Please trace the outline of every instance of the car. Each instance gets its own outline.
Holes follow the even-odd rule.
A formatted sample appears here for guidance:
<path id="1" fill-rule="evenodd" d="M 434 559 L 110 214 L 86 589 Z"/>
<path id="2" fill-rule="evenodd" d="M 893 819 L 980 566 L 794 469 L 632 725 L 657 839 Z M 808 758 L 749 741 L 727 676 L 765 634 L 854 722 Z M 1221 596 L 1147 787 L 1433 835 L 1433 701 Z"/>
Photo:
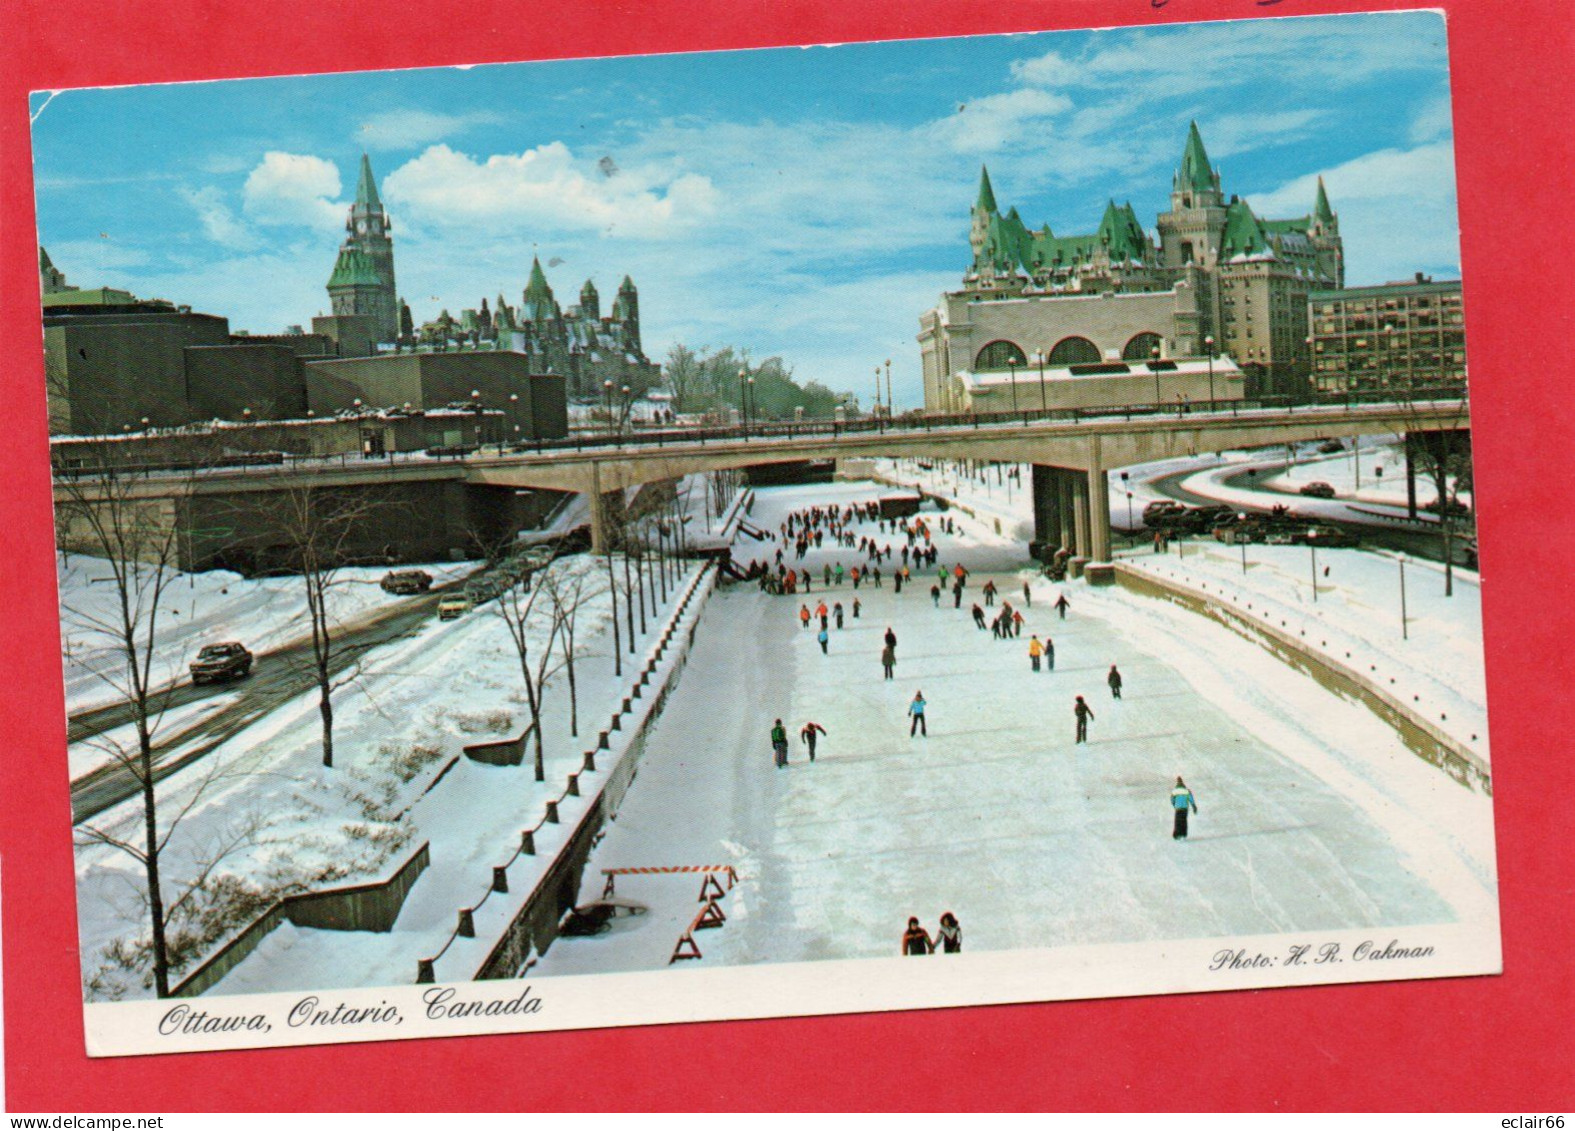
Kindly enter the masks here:
<path id="1" fill-rule="evenodd" d="M 1337 454 L 1344 451 L 1344 446 L 1340 441 L 1331 439 L 1323 442 L 1318 446 L 1317 451 L 1322 454 Z"/>
<path id="2" fill-rule="evenodd" d="M 423 593 L 429 590 L 433 582 L 432 575 L 422 570 L 389 571 L 382 579 L 380 585 L 383 590 L 393 595 L 410 595 Z"/>
<path id="3" fill-rule="evenodd" d="M 612 897 L 605 897 L 587 904 L 571 908 L 564 916 L 559 926 L 559 934 L 567 936 L 593 936 L 603 934 L 610 930 L 615 919 L 627 918 L 646 914 L 648 910 L 646 905 L 630 900 Z"/>
<path id="4" fill-rule="evenodd" d="M 1436 499 L 1422 505 L 1420 509 L 1436 514 L 1446 513 L 1454 517 L 1465 517 L 1471 515 L 1470 507 L 1456 498 L 1443 503 Z"/>
<path id="5" fill-rule="evenodd" d="M 440 600 L 437 609 L 438 615 L 441 620 L 450 620 L 459 618 L 469 612 L 473 606 L 471 601 L 466 595 L 449 595 Z"/>
<path id="6" fill-rule="evenodd" d="M 203 646 L 189 668 L 193 684 L 230 680 L 244 678 L 249 674 L 253 660 L 252 653 L 240 642 L 222 642 Z"/>
<path id="7" fill-rule="evenodd" d="M 1320 481 L 1313 481 L 1302 486 L 1299 493 L 1304 496 L 1327 499 L 1335 497 L 1336 492 L 1330 484 Z"/>
<path id="8" fill-rule="evenodd" d="M 1142 514 L 1144 524 L 1151 527 L 1156 525 L 1161 516 L 1183 513 L 1186 509 L 1184 505 L 1173 500 L 1157 500 L 1146 505 Z"/>

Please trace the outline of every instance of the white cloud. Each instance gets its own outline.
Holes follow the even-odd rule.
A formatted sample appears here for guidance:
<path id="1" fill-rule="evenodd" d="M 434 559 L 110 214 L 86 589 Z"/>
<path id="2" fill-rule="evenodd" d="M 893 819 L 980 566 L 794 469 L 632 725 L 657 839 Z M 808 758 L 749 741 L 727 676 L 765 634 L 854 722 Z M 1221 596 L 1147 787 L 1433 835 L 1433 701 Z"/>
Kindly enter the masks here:
<path id="1" fill-rule="evenodd" d="M 956 151 L 966 153 L 986 153 L 996 151 L 1033 136 L 1042 140 L 1050 133 L 1052 120 L 1063 114 L 1073 106 L 1066 96 L 1032 88 L 1020 89 L 976 98 L 960 104 L 956 114 L 934 123 L 932 129 L 936 138 Z"/>
<path id="2" fill-rule="evenodd" d="M 359 143 L 370 149 L 415 149 L 440 141 L 478 125 L 493 124 L 500 120 L 498 115 L 483 111 L 458 114 L 442 113 L 417 109 L 395 109 L 372 115 L 360 124 L 356 136 Z"/>
<path id="3" fill-rule="evenodd" d="M 1408 277 L 1416 270 L 1459 273 L 1458 223 L 1456 219 L 1453 149 L 1449 142 L 1437 142 L 1409 149 L 1385 149 L 1364 155 L 1322 172 L 1330 202 L 1338 217 L 1346 253 L 1348 285 L 1365 285 Z M 1294 216 L 1309 213 L 1316 194 L 1316 172 L 1297 178 L 1268 193 L 1249 196 L 1249 203 L 1261 216 Z"/>
<path id="4" fill-rule="evenodd" d="M 1410 124 L 1409 139 L 1414 145 L 1437 140 L 1450 135 L 1452 131 L 1452 109 L 1447 92 L 1421 106 Z"/>
<path id="5" fill-rule="evenodd" d="M 180 188 L 178 193 L 196 210 L 204 232 L 210 240 L 232 250 L 249 250 L 257 246 L 257 239 L 247 226 L 238 218 L 225 200 L 220 189 L 211 185 L 196 189 Z"/>
<path id="6" fill-rule="evenodd" d="M 260 224 L 305 226 L 331 232 L 344 222 L 345 206 L 335 200 L 341 192 L 340 174 L 335 164 L 317 156 L 270 151 L 248 176 L 243 189 L 243 211 L 248 218 Z"/>
<path id="7" fill-rule="evenodd" d="M 709 179 L 670 167 L 648 166 L 628 168 L 610 175 L 592 161 L 579 162 L 564 143 L 556 141 L 516 154 L 498 154 L 481 161 L 438 144 L 390 174 L 384 184 L 385 200 L 405 207 L 416 222 L 442 227 L 484 224 L 494 231 L 560 227 L 573 231 L 596 231 L 608 236 L 658 238 L 679 234 L 710 214 L 716 204 Z"/>

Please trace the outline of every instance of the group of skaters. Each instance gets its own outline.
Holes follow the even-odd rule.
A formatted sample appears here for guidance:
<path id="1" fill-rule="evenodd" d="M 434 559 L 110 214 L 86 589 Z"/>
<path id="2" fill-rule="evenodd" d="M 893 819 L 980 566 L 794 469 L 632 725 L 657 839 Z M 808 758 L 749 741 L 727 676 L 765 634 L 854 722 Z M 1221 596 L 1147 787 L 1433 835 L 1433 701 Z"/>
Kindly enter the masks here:
<path id="1" fill-rule="evenodd" d="M 901 537 L 903 565 L 894 570 L 896 591 L 911 580 L 911 564 L 937 569 L 930 594 L 937 609 L 944 590 L 951 590 L 954 609 L 961 609 L 971 574 L 962 564 L 936 566 L 938 554 L 929 524 L 918 515 L 908 520 L 881 517 L 877 503 L 862 503 L 841 507 L 817 506 L 791 512 L 779 529 L 784 542 L 792 544 L 801 559 L 809 549 L 822 546 L 825 540 L 863 552 L 871 563 L 889 558 L 892 548 L 851 529 L 855 522 L 877 520 L 881 533 Z M 1026 621 L 1024 614 L 1000 597 L 999 586 L 992 577 L 978 587 L 982 602 L 971 602 L 970 615 L 980 631 L 988 627 L 996 640 L 1020 640 Z M 829 654 L 830 628 L 844 629 L 846 612 L 842 601 L 821 599 L 813 610 L 806 601 L 796 613 L 804 631 L 818 621 L 817 642 L 823 654 Z M 777 592 L 811 591 L 811 570 L 786 566 L 780 548 L 776 553 L 778 572 L 759 571 L 763 587 L 775 584 Z M 869 564 L 846 571 L 839 562 L 822 566 L 821 582 L 828 590 L 851 578 L 855 591 L 866 580 L 881 585 L 880 566 Z M 1187 838 L 1187 814 L 1197 812 L 1195 798 L 1179 777 L 1172 795 L 1175 840 Z M 1029 661 L 1034 672 L 1055 671 L 1055 643 L 1049 635 L 1032 634 L 1028 647 Z M 919 689 L 907 706 L 910 737 L 928 737 L 928 702 Z M 1086 744 L 1094 712 L 1082 694 L 1074 696 L 1074 745 Z M 895 680 L 897 636 L 889 624 L 883 633 L 880 659 L 885 682 Z M 776 766 L 788 765 L 787 731 L 779 718 L 770 732 Z M 827 734 L 825 728 L 811 721 L 800 730 L 800 742 L 808 747 L 809 762 L 814 763 L 817 737 Z M 1113 663 L 1105 679 L 1113 699 L 1121 699 L 1125 679 Z M 927 950 L 909 950 L 905 935 L 904 953 L 933 953 L 934 945 L 915 919 L 910 921 L 910 936 L 923 939 Z M 1063 591 L 1051 607 L 1064 622 L 1071 604 Z M 1031 581 L 1022 581 L 1023 608 L 1032 608 Z M 944 515 L 937 522 L 942 533 L 953 533 L 956 524 Z M 851 600 L 851 616 L 858 620 L 863 607 L 857 596 Z M 955 929 L 956 920 L 944 915 L 939 939 L 945 940 L 948 917 Z M 957 927 L 954 946 L 946 950 L 960 949 L 960 931 Z"/>
<path id="2" fill-rule="evenodd" d="M 907 928 L 901 940 L 901 953 L 905 956 L 917 956 L 935 953 L 938 946 L 942 953 L 959 953 L 962 948 L 962 934 L 960 924 L 953 912 L 947 911 L 941 915 L 936 935 L 932 938 L 921 925 L 918 917 L 910 917 Z"/>

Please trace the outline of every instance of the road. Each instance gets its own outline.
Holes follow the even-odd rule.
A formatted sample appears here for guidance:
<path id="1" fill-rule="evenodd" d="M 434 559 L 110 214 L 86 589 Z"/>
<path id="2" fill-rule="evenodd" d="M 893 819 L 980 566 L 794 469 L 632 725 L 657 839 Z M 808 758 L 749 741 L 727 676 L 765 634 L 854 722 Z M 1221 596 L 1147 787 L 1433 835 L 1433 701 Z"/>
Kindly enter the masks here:
<path id="1" fill-rule="evenodd" d="M 311 641 L 308 637 L 255 657 L 252 674 L 240 683 L 196 685 L 184 681 L 167 690 L 166 712 L 218 695 L 235 695 L 232 701 L 181 729 L 161 738 L 155 744 L 155 780 L 161 780 L 195 762 L 269 712 L 312 689 L 316 684 Z M 366 651 L 412 636 L 435 612 L 436 605 L 444 594 L 464 587 L 463 578 L 350 622 L 339 630 L 331 671 L 335 676 L 346 670 Z M 74 780 L 71 787 L 73 822 L 78 824 L 139 793 L 141 784 L 125 765 L 113 761 Z M 134 722 L 130 705 L 123 702 L 73 715 L 68 723 L 68 741 L 74 744 Z"/>
<path id="2" fill-rule="evenodd" d="M 1328 522 L 1358 535 L 1364 545 L 1378 547 L 1434 561 L 1443 561 L 1442 537 L 1437 533 L 1368 524 L 1347 523 L 1320 517 L 1319 522 Z M 1151 486 L 1157 493 L 1189 505 L 1208 505 L 1218 503 L 1219 499 L 1202 495 L 1183 486 L 1183 482 L 1197 474 L 1196 468 L 1167 475 L 1152 481 Z M 1261 491 L 1264 499 L 1262 506 L 1243 508 L 1267 514 L 1276 503 L 1295 507 L 1297 496 L 1276 492 Z M 1224 479 L 1224 485 L 1240 490 L 1254 490 L 1256 486 L 1251 475 L 1246 470 Z M 1454 560 L 1457 565 L 1465 565 L 1464 548 L 1467 538 L 1456 534 Z"/>

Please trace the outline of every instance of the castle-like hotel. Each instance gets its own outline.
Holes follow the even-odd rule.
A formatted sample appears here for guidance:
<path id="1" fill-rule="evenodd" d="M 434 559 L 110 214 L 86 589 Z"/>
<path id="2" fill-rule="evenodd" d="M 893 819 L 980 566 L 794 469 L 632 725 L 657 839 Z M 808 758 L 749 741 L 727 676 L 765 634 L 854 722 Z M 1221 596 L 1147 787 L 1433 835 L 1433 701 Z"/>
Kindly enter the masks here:
<path id="1" fill-rule="evenodd" d="M 999 382 L 1028 387 L 1040 367 L 1057 369 L 1125 360 L 1141 362 L 1207 358 L 1210 372 L 1232 372 L 1247 396 L 1306 392 L 1310 369 L 1308 295 L 1344 286 L 1343 245 L 1321 178 L 1307 216 L 1265 220 L 1236 195 L 1227 196 L 1193 122 L 1172 185 L 1169 210 L 1157 216 L 1157 240 L 1142 228 L 1131 205 L 1108 202 L 1097 231 L 1087 235 L 1055 235 L 1048 226 L 1029 229 L 1014 208 L 1000 213 L 987 170 L 983 171 L 969 229 L 972 260 L 960 288 L 921 316 L 921 348 L 926 408 L 936 412 L 975 409 L 993 374 L 999 376 L 989 406 L 1003 408 Z"/>

